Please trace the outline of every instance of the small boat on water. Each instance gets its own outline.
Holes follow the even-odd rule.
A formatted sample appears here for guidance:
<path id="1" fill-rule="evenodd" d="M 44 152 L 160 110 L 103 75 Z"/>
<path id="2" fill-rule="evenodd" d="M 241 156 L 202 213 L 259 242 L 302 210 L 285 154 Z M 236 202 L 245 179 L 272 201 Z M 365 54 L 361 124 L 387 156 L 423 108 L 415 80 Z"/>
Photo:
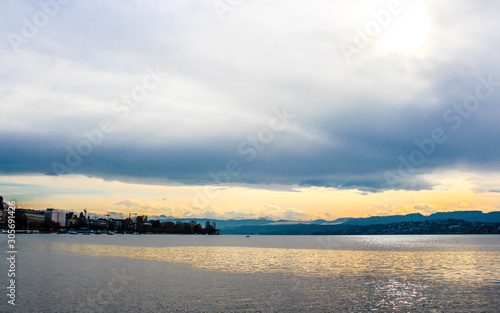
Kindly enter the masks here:
<path id="1" fill-rule="evenodd" d="M 69 230 L 71 231 L 68 231 L 68 235 L 69 234 L 75 235 L 79 233 L 73 230 Z"/>

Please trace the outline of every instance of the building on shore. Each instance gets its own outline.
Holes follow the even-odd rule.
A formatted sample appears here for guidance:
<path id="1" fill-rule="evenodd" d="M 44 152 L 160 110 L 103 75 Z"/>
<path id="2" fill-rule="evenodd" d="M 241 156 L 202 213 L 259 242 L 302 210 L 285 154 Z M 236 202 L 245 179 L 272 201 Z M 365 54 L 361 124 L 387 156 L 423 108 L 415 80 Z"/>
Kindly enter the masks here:
<path id="1" fill-rule="evenodd" d="M 3 202 L 3 198 L 4 197 L 0 196 L 0 227 L 2 228 L 6 225 L 7 221 L 8 210 L 9 206 L 7 203 Z"/>
<path id="2" fill-rule="evenodd" d="M 19 209 L 15 211 L 20 216 L 22 220 L 30 223 L 32 222 L 43 223 L 45 219 L 45 215 L 43 211 L 34 210 L 30 209 Z"/>
<path id="3" fill-rule="evenodd" d="M 66 220 L 65 227 L 69 228 L 73 228 L 77 227 L 78 223 L 79 223 L 79 219 L 77 214 L 73 212 L 70 212 L 66 213 Z"/>
<path id="4" fill-rule="evenodd" d="M 66 224 L 66 215 L 65 211 L 57 209 L 50 208 L 45 211 L 45 219 L 48 219 L 60 224 L 60 225 L 64 227 Z"/>

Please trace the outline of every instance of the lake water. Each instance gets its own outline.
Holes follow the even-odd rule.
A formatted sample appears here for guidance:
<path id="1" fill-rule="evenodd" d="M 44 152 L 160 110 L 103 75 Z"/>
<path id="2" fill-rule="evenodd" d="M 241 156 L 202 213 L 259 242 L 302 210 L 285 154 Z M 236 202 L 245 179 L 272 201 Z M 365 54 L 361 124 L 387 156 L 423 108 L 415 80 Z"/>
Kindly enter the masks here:
<path id="1" fill-rule="evenodd" d="M 472 236 L 277 236 L 199 236 L 127 235 L 41 235 L 17 235 L 18 249 L 16 265 L 16 307 L 8 305 L 6 293 L 1 297 L 0 311 L 5 312 L 346 312 L 500 312 L 500 235 Z M 1 287 L 7 287 L 7 237 L 0 234 L 1 259 L 0 267 Z"/>

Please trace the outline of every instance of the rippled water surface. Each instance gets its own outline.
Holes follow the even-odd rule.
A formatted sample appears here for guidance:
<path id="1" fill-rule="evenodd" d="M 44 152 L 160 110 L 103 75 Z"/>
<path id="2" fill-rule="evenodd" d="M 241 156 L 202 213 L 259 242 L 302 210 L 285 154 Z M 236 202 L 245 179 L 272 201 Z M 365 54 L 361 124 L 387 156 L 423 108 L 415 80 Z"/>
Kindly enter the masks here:
<path id="1" fill-rule="evenodd" d="M 69 235 L 19 235 L 17 305 L 19 312 L 113 312 L 302 312 L 499 312 L 500 302 L 500 236 L 250 236 L 188 236 L 134 235 L 97 236 Z M 5 297 L 0 309 L 11 310 Z M 0 264 L 0 270 L 6 273 L 7 265 L 5 261 Z M 0 237 L 0 244 L 6 248 L 6 237 Z"/>

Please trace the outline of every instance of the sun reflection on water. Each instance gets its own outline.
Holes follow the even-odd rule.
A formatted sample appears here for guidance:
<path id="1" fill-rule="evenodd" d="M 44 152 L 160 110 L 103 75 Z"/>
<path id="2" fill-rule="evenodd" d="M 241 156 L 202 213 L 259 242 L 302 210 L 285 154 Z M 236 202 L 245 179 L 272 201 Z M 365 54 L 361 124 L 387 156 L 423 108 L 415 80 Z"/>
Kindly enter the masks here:
<path id="1" fill-rule="evenodd" d="M 480 282 L 489 281 L 498 283 L 498 277 L 500 277 L 499 252 L 471 251 L 370 251 L 295 249 L 241 247 L 196 247 L 192 246 L 184 247 L 135 247 L 95 245 L 63 244 L 58 248 L 75 253 L 96 256 L 119 257 L 186 264 L 202 270 L 243 273 L 270 273 L 277 274 L 284 273 L 299 276 L 320 277 L 324 278 L 347 277 L 364 277 L 368 276 L 377 278 L 403 277 L 410 280 L 422 281 L 428 279 L 450 281 L 459 281 Z"/>
<path id="2" fill-rule="evenodd" d="M 387 309 L 397 310 L 403 307 L 414 307 L 417 305 L 428 302 L 424 292 L 428 286 L 426 285 L 415 284 L 410 282 L 403 282 L 392 279 L 376 288 L 375 293 L 382 298 L 371 311 L 377 311 L 378 309 L 389 310 Z"/>

